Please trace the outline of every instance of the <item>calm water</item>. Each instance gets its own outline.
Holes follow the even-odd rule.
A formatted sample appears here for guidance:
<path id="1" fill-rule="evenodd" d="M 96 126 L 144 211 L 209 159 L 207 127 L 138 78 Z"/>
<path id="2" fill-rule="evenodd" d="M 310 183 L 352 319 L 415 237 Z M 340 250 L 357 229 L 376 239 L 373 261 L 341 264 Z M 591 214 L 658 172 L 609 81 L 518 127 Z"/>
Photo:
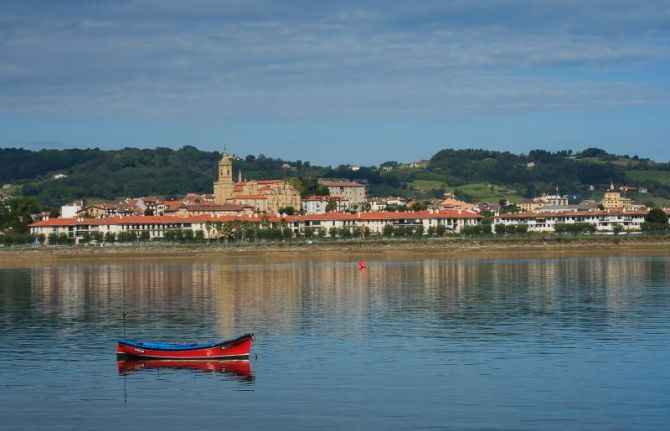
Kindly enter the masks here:
<path id="1" fill-rule="evenodd" d="M 353 259 L 310 256 L 274 260 L 249 257 L 167 260 L 96 260 L 0 270 L 0 428 L 9 429 L 458 429 L 670 429 L 670 257 L 586 257 L 514 259 L 441 259 L 426 255 L 368 260 L 369 270 L 360 272 Z M 164 341 L 218 340 L 247 332 L 256 333 L 255 356 L 249 363 L 222 369 L 173 368 L 139 364 L 118 368 L 114 341 L 122 332 L 122 314 L 125 309 L 127 337 Z"/>

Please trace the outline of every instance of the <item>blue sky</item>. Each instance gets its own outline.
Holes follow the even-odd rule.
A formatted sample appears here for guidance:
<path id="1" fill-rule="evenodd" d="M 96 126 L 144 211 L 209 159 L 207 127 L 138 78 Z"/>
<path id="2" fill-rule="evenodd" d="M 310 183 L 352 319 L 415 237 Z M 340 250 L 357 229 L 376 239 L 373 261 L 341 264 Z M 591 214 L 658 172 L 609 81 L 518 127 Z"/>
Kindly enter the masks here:
<path id="1" fill-rule="evenodd" d="M 0 4 L 0 145 L 30 148 L 196 146 L 203 149 L 221 149 L 224 145 L 240 154 L 254 153 L 326 164 L 353 163 L 375 164 L 388 160 L 406 161 L 428 157 L 441 148 L 477 147 L 524 152 L 534 148 L 579 150 L 593 145 L 618 153 L 643 155 L 667 162 L 670 155 L 670 1 L 561 1 L 342 1 L 338 2 L 238 0 L 21 1 L 3 0 Z"/>

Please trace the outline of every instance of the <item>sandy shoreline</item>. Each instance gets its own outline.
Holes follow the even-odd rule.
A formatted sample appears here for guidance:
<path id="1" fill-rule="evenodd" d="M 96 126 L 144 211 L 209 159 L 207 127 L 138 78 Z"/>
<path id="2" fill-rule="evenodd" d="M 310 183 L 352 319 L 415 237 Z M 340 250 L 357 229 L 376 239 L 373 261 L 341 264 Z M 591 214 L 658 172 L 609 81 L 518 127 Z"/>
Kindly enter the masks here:
<path id="1" fill-rule="evenodd" d="M 594 239 L 564 238 L 559 241 L 554 239 L 494 240 L 437 240 L 330 242 L 308 244 L 304 242 L 277 244 L 216 245 L 196 244 L 120 245 L 103 247 L 83 246 L 64 246 L 29 248 L 0 248 L 0 265 L 7 266 L 42 264 L 93 259 L 167 258 L 252 257 L 280 261 L 285 259 L 304 258 L 350 258 L 397 258 L 401 256 L 422 255 L 452 257 L 479 257 L 486 258 L 536 256 L 606 255 L 670 254 L 670 238 L 616 238 L 608 237 Z"/>

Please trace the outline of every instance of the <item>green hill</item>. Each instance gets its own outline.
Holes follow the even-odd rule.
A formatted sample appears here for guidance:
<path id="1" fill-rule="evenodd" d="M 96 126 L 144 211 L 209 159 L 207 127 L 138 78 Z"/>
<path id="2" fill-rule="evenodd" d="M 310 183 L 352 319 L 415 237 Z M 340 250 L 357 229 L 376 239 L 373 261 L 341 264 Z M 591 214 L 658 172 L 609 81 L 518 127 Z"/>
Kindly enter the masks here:
<path id="1" fill-rule="evenodd" d="M 599 198 L 610 182 L 646 188 L 649 193 L 633 193 L 633 198 L 642 203 L 670 204 L 670 165 L 635 157 L 613 155 L 599 149 L 592 148 L 579 152 L 534 150 L 526 154 L 473 149 L 460 150 L 450 149 L 441 150 L 426 163 L 414 168 L 394 162 L 388 162 L 354 171 L 346 166 L 315 166 L 303 161 L 289 161 L 258 155 L 249 155 L 234 162 L 235 173 L 241 169 L 246 179 L 303 177 L 303 193 L 310 193 L 310 179 L 321 177 L 347 178 L 368 183 L 371 196 L 398 195 L 423 199 L 442 196 L 445 191 L 453 191 L 461 198 L 471 200 L 497 201 L 501 199 L 519 200 L 543 193 L 553 193 L 557 187 L 560 193 L 575 196 L 577 200 L 592 197 Z M 220 153 L 201 151 L 190 145 L 177 150 L 167 148 L 145 149 L 126 148 L 118 150 L 80 149 L 31 151 L 22 149 L 0 149 L 0 183 L 13 185 L 0 193 L 36 197 L 41 204 L 53 207 L 74 199 L 113 200 L 121 197 L 150 195 L 177 196 L 190 192 L 211 192 Z M 64 178 L 54 179 L 55 174 L 66 174 Z"/>

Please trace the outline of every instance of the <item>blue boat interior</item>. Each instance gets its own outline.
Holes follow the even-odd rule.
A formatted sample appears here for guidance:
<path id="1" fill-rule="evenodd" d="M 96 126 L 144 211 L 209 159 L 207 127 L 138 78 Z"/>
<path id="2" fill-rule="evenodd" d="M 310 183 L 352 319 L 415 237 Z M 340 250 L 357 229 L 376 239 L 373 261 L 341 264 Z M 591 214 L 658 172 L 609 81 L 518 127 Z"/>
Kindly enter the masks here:
<path id="1" fill-rule="evenodd" d="M 222 343 L 216 342 L 185 344 L 156 343 L 152 342 L 143 342 L 134 340 L 124 339 L 120 339 L 119 342 L 124 344 L 129 345 L 140 348 L 154 349 L 167 350 L 188 350 L 206 348 L 213 347 Z"/>

